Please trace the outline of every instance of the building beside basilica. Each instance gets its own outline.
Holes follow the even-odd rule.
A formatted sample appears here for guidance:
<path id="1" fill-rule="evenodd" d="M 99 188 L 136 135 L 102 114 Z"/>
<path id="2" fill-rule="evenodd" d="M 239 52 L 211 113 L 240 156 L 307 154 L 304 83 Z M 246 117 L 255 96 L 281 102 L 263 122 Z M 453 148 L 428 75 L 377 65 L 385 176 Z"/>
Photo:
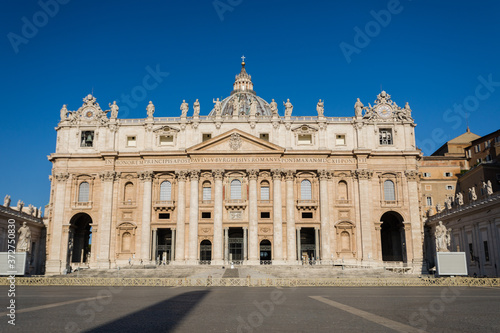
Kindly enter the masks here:
<path id="1" fill-rule="evenodd" d="M 110 104 L 110 110 L 103 110 L 91 94 L 77 111 L 68 111 L 64 105 L 58 126 L 56 151 L 48 158 L 53 164 L 48 215 L 47 274 L 58 274 L 71 267 L 82 265 L 98 268 L 108 268 L 135 262 L 151 263 L 162 259 L 172 264 L 208 264 L 219 265 L 232 261 L 250 265 L 269 264 L 299 264 L 304 260 L 314 260 L 318 265 L 341 261 L 357 264 L 409 266 L 420 272 L 423 260 L 423 228 L 420 209 L 420 181 L 418 165 L 421 154 L 415 144 L 415 126 L 409 106 L 398 107 L 384 90 L 378 95 L 374 104 L 366 107 L 358 100 L 354 114 L 341 117 L 324 116 L 322 101 L 318 101 L 317 114 L 305 117 L 292 116 L 293 106 L 290 101 L 284 102 L 285 114 L 280 116 L 276 101 L 267 102 L 256 95 L 251 78 L 242 62 L 242 68 L 234 83 L 230 96 L 220 101 L 216 99 L 209 115 L 201 115 L 198 100 L 191 108 L 183 101 L 180 117 L 156 117 L 153 103 L 147 105 L 147 117 L 140 119 L 119 119 L 117 104 Z"/>

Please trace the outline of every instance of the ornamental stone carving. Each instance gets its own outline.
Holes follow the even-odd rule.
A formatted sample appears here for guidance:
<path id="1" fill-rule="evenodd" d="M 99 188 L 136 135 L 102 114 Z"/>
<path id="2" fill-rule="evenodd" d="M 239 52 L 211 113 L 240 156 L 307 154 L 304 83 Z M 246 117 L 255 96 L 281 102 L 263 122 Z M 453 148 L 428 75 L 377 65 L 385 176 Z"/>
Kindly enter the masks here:
<path id="1" fill-rule="evenodd" d="M 69 173 L 56 173 L 54 176 L 56 180 L 56 181 L 61 182 L 67 181 L 69 178 Z"/>
<path id="2" fill-rule="evenodd" d="M 222 180 L 224 175 L 224 169 L 216 169 L 212 171 L 213 176 L 215 180 Z"/>
<path id="3" fill-rule="evenodd" d="M 329 172 L 327 170 L 321 169 L 323 170 L 318 170 L 318 175 L 320 180 L 327 180 L 329 177 Z"/>
<path id="4" fill-rule="evenodd" d="M 368 180 L 372 178 L 373 174 L 373 171 L 366 169 L 358 169 L 354 171 L 354 175 L 358 180 L 364 179 Z"/>
<path id="5" fill-rule="evenodd" d="M 477 199 L 477 195 L 475 189 L 475 187 L 471 187 L 473 188 L 469 188 L 469 190 L 470 196 L 473 201 L 476 201 Z"/>
<path id="6" fill-rule="evenodd" d="M 444 226 L 442 221 L 439 221 L 439 223 L 436 227 L 435 231 L 436 251 L 437 252 L 449 252 L 448 247 L 450 245 L 451 235 L 451 229 L 452 228 L 448 229 Z"/>
<path id="7" fill-rule="evenodd" d="M 199 179 L 200 171 L 201 170 L 190 170 L 189 175 L 190 175 L 190 179 L 193 180 L 197 180 Z"/>
<path id="8" fill-rule="evenodd" d="M 251 170 L 247 170 L 248 176 L 249 179 L 252 180 L 256 180 L 258 176 L 258 170 L 256 169 L 249 169 Z"/>
<path id="9" fill-rule="evenodd" d="M 241 136 L 237 133 L 233 133 L 229 141 L 229 146 L 232 150 L 236 150 L 240 149 L 242 145 L 242 141 Z"/>
<path id="10" fill-rule="evenodd" d="M 281 178 L 282 172 L 282 170 L 278 169 L 273 169 L 272 171 L 271 169 L 273 179 L 278 180 L 282 179 Z"/>
<path id="11" fill-rule="evenodd" d="M 179 170 L 181 171 L 177 171 L 176 174 L 178 181 L 182 182 L 186 181 L 187 175 L 188 175 L 187 171 L 183 170 Z"/>
<path id="12" fill-rule="evenodd" d="M 406 170 L 405 172 L 405 176 L 410 180 L 414 181 L 419 180 L 420 176 L 420 173 L 418 171 L 414 170 Z"/>
<path id="13" fill-rule="evenodd" d="M 10 207 L 11 199 L 10 195 L 6 195 L 4 199 L 4 207 Z"/>
<path id="14" fill-rule="evenodd" d="M 464 204 L 463 195 L 460 191 L 458 194 L 457 192 L 456 199 L 456 203 L 460 206 L 462 206 Z"/>
<path id="15" fill-rule="evenodd" d="M 296 172 L 295 170 L 288 170 L 284 171 L 286 181 L 287 180 L 288 182 L 288 180 L 292 180 L 292 181 L 294 180 L 294 176 Z"/>
<path id="16" fill-rule="evenodd" d="M 101 182 L 102 181 L 113 181 L 120 176 L 120 174 L 114 171 L 107 171 L 100 173 Z"/>
<path id="17" fill-rule="evenodd" d="M 488 196 L 491 196 L 493 193 L 492 184 L 490 180 L 486 181 L 488 182 L 483 182 L 483 187 Z"/>
<path id="18" fill-rule="evenodd" d="M 138 173 L 140 181 L 152 181 L 153 177 L 153 172 L 151 171 L 143 171 Z"/>

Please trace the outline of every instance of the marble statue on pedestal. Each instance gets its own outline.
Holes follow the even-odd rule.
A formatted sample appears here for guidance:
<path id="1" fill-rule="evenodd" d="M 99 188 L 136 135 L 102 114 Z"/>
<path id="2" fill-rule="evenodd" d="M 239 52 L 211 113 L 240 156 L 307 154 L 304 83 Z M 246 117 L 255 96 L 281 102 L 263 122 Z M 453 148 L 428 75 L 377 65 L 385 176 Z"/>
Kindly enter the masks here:
<path id="1" fill-rule="evenodd" d="M 232 116 L 234 117 L 238 117 L 240 108 L 240 104 L 238 98 L 234 98 L 233 101 L 233 111 Z"/>
<path id="2" fill-rule="evenodd" d="M 443 208 L 439 202 L 436 206 L 436 209 L 437 213 L 441 213 L 443 210 Z"/>
<path id="3" fill-rule="evenodd" d="M 477 199 L 477 195 L 475 189 L 475 187 L 471 187 L 473 188 L 469 188 L 469 192 L 471 197 L 471 200 L 476 201 Z"/>
<path id="4" fill-rule="evenodd" d="M 193 116 L 195 116 L 195 117 L 199 116 L 200 110 L 200 104 L 198 99 L 195 99 L 197 100 L 193 103 L 193 107 L 194 111 Z"/>
<path id="5" fill-rule="evenodd" d="M 287 99 L 287 102 L 283 102 L 283 104 L 285 107 L 285 117 L 290 117 L 292 115 L 293 107 L 292 102 L 291 104 L 290 99 Z"/>
<path id="6" fill-rule="evenodd" d="M 448 247 L 450 244 L 451 236 L 450 238 L 451 229 L 447 229 L 440 220 L 439 223 L 436 227 L 435 232 L 436 248 L 436 252 L 449 252 Z"/>
<path id="7" fill-rule="evenodd" d="M 4 207 L 10 207 L 11 199 L 10 195 L 6 195 L 4 199 Z"/>
<path id="8" fill-rule="evenodd" d="M 60 111 L 60 115 L 61 121 L 63 121 L 67 120 L 67 116 L 68 112 L 67 106 L 68 105 L 64 104 Z"/>
<path id="9" fill-rule="evenodd" d="M 324 115 L 324 103 L 320 98 L 319 101 L 317 104 L 316 111 L 317 109 L 318 117 L 323 117 Z"/>
<path id="10" fill-rule="evenodd" d="M 148 118 L 153 118 L 154 113 L 155 111 L 155 107 L 153 103 L 151 102 L 153 101 L 149 101 L 149 103 L 146 109 L 147 111 Z"/>
<path id="11" fill-rule="evenodd" d="M 411 113 L 412 111 L 410 107 L 408 102 L 406 102 L 404 109 L 405 112 L 407 117 L 410 118 L 411 118 Z"/>
<path id="12" fill-rule="evenodd" d="M 447 209 L 450 210 L 452 209 L 452 201 L 451 197 L 448 197 L 445 202 L 446 206 Z"/>
<path id="13" fill-rule="evenodd" d="M 17 242 L 16 251 L 17 252 L 30 252 L 31 248 L 31 232 L 26 222 L 24 222 L 22 227 L 18 230 L 19 237 Z"/>
<path id="14" fill-rule="evenodd" d="M 492 184 L 490 180 L 486 181 L 488 182 L 483 182 L 483 187 L 485 191 L 489 196 L 493 194 Z"/>
<path id="15" fill-rule="evenodd" d="M 20 200 L 18 200 L 17 206 L 17 210 L 20 212 L 22 212 L 23 206 L 24 206 L 24 202 L 23 202 Z"/>
<path id="16" fill-rule="evenodd" d="M 220 117 L 222 112 L 222 104 L 218 97 L 215 101 L 215 99 L 213 100 L 215 113 L 217 117 Z"/>
<path id="17" fill-rule="evenodd" d="M 181 117 L 185 118 L 187 115 L 187 113 L 189 109 L 189 105 L 184 99 L 183 102 L 182 102 L 180 107 L 181 113 Z"/>
<path id="18" fill-rule="evenodd" d="M 110 118 L 111 119 L 116 119 L 117 117 L 119 108 L 115 101 L 113 101 L 113 104 L 109 103 L 110 111 L 111 111 Z"/>
<path id="19" fill-rule="evenodd" d="M 278 106 L 274 99 L 273 98 L 270 104 L 270 109 L 273 116 L 273 117 L 277 117 L 278 115 Z"/>
<path id="20" fill-rule="evenodd" d="M 254 100 L 251 102 L 249 115 L 252 117 L 255 117 L 257 112 L 257 102 L 258 101 Z"/>
<path id="21" fill-rule="evenodd" d="M 459 206 L 462 206 L 464 203 L 463 199 L 463 195 L 460 191 L 459 193 L 457 193 L 456 197 L 456 201 Z"/>
<path id="22" fill-rule="evenodd" d="M 355 114 L 356 117 L 362 117 L 362 111 L 364 107 L 364 105 L 360 100 L 360 98 L 357 98 L 357 100 L 354 106 Z"/>

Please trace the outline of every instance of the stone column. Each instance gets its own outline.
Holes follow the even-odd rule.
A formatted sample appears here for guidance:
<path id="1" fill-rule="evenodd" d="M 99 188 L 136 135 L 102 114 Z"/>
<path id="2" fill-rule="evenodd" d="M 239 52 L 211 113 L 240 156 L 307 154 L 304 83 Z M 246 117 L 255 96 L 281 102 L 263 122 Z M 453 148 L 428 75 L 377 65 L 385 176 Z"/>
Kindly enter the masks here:
<path id="1" fill-rule="evenodd" d="M 143 183 L 143 208 L 142 215 L 141 238 L 141 253 L 140 257 L 144 262 L 149 262 L 150 258 L 150 253 L 151 245 L 150 247 L 151 233 L 151 221 L 152 199 L 152 183 L 153 173 L 150 171 L 145 171 L 140 173 L 140 178 Z"/>
<path id="2" fill-rule="evenodd" d="M 373 203 L 371 196 L 371 186 L 370 182 L 373 172 L 366 169 L 356 169 L 354 174 L 358 181 L 359 195 L 360 219 L 361 240 L 362 248 L 362 261 L 369 261 L 373 260 L 372 246 L 373 248 L 372 237 L 373 223 L 371 220 L 371 206 Z"/>
<path id="3" fill-rule="evenodd" d="M 199 201 L 198 192 L 199 176 L 200 170 L 191 170 L 190 175 L 190 183 L 191 181 L 190 190 L 190 205 L 189 228 L 189 251 L 188 256 L 189 264 L 193 265 L 197 263 L 198 251 L 198 229 Z"/>
<path id="4" fill-rule="evenodd" d="M 257 170 L 248 170 L 249 184 L 249 240 L 248 265 L 259 265 L 259 255 L 258 232 L 258 220 L 257 197 Z"/>
<path id="5" fill-rule="evenodd" d="M 107 171 L 100 174 L 102 188 L 100 206 L 101 204 L 101 210 L 100 214 L 101 218 L 99 222 L 99 247 L 97 264 L 99 268 L 110 269 L 110 249 L 111 235 L 112 215 L 113 209 L 112 205 L 113 201 L 113 186 L 115 178 L 117 175 L 115 171 Z"/>
<path id="6" fill-rule="evenodd" d="M 177 223 L 176 227 L 177 233 L 177 240 L 175 243 L 175 261 L 180 263 L 180 262 L 185 260 L 185 221 L 185 212 L 186 208 L 185 193 L 186 180 L 187 172 L 183 170 L 176 172 L 177 178 L 178 193 L 177 198 Z"/>
<path id="7" fill-rule="evenodd" d="M 229 260 L 229 238 L 228 234 L 229 228 L 225 227 L 227 228 L 224 228 L 224 259 L 227 263 Z"/>
<path id="8" fill-rule="evenodd" d="M 415 269 L 423 269 L 423 251 L 422 246 L 423 242 L 422 235 L 423 227 L 421 224 L 421 220 L 419 212 L 418 188 L 418 184 L 419 174 L 416 170 L 406 170 L 405 175 L 408 180 L 408 191 L 409 201 L 410 219 L 411 229 L 407 232 L 411 233 L 412 244 L 411 249 L 413 253 L 413 265 Z M 407 246 L 407 251 L 409 251 L 411 247 Z"/>
<path id="9" fill-rule="evenodd" d="M 273 215 L 274 219 L 273 224 L 273 264 L 279 264 L 283 262 L 283 251 L 282 242 L 283 238 L 282 233 L 282 206 L 281 183 L 281 170 L 277 169 L 272 171 L 273 175 Z"/>
<path id="10" fill-rule="evenodd" d="M 288 264 L 295 264 L 298 258 L 297 253 L 298 253 L 297 248 L 296 234 L 295 221 L 295 209 L 294 186 L 294 170 L 288 170 L 285 172 L 286 182 L 286 210 L 287 232 L 287 260 Z"/>
<path id="11" fill-rule="evenodd" d="M 224 170 L 218 169 L 213 171 L 213 176 L 215 181 L 214 194 L 214 226 L 213 231 L 214 235 L 213 242 L 214 240 L 213 246 L 214 252 L 213 257 L 215 265 L 222 265 L 223 263 L 223 200 L 223 178 Z"/>
<path id="12" fill-rule="evenodd" d="M 247 252 L 248 253 L 247 249 L 247 245 L 248 229 L 247 227 L 243 227 L 243 261 L 244 259 L 246 261 L 248 258 Z"/>
<path id="13" fill-rule="evenodd" d="M 156 262 L 157 257 L 156 252 L 157 254 L 157 230 L 156 228 L 152 230 L 152 250 L 151 257 L 153 262 Z"/>
<path id="14" fill-rule="evenodd" d="M 299 226 L 296 230 L 297 244 L 297 258 L 300 264 L 302 261 L 301 244 L 301 234 L 300 236 L 301 229 Z"/>
<path id="15" fill-rule="evenodd" d="M 324 170 L 320 170 L 318 171 L 320 182 L 320 208 L 321 230 L 321 254 L 320 258 L 322 261 L 331 260 L 330 238 L 329 231 L 329 211 L 328 188 L 328 181 L 329 175 L 328 171 Z"/>
<path id="16" fill-rule="evenodd" d="M 315 229 L 315 257 L 314 259 L 320 258 L 321 254 L 319 243 L 319 230 L 316 226 Z"/>
<path id="17" fill-rule="evenodd" d="M 46 263 L 46 274 L 60 274 L 65 268 L 66 262 L 62 263 L 61 259 L 66 260 L 68 243 L 67 245 L 67 240 L 62 240 L 64 219 L 65 202 L 67 181 L 69 177 L 69 173 L 55 173 L 52 178 L 52 182 L 55 182 L 55 195 L 53 212 L 51 218 L 52 222 L 51 229 L 47 230 L 50 232 L 49 259 Z"/>
<path id="18" fill-rule="evenodd" d="M 175 257 L 176 247 L 176 229 L 174 228 L 171 229 L 172 234 L 171 245 L 171 256 L 170 261 L 173 262 Z"/>

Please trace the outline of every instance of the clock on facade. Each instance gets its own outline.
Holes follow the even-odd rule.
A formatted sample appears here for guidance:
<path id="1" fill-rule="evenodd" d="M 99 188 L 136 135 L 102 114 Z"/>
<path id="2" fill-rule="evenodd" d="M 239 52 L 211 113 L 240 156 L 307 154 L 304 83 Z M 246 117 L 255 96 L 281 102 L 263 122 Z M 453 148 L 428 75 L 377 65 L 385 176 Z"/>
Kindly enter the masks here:
<path id="1" fill-rule="evenodd" d="M 92 108 L 88 108 L 84 110 L 83 114 L 85 118 L 86 119 L 90 120 L 91 118 L 92 120 L 95 114 L 95 110 Z"/>
<path id="2" fill-rule="evenodd" d="M 379 105 L 377 108 L 377 112 L 380 117 L 382 118 L 386 118 L 390 117 L 392 113 L 392 109 L 389 105 L 383 104 L 384 105 Z"/>

